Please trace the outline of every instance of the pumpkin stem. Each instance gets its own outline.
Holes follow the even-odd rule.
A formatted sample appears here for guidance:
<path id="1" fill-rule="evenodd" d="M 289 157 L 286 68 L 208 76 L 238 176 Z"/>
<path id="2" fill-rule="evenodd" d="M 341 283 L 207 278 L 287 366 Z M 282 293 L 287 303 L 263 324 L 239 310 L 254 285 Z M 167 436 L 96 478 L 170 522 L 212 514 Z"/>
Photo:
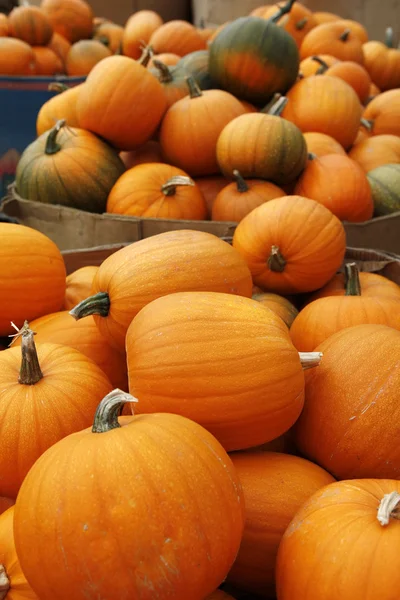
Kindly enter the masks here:
<path id="1" fill-rule="evenodd" d="M 269 102 L 259 111 L 265 114 L 269 114 L 269 111 L 283 95 L 278 92 L 276 93 L 274 93 L 274 94 Z"/>
<path id="2" fill-rule="evenodd" d="M 109 38 L 104 35 L 94 38 L 97 39 L 95 40 L 103 44 L 104 46 L 109 47 L 110 43 L 110 42 Z"/>
<path id="3" fill-rule="evenodd" d="M 314 61 L 321 65 L 320 66 L 316 72 L 317 75 L 325 73 L 329 68 L 329 65 L 322 59 L 318 56 L 315 55 L 311 57 L 313 61 Z"/>
<path id="4" fill-rule="evenodd" d="M 363 118 L 361 118 L 360 123 L 362 126 L 366 128 L 368 132 L 371 132 L 373 128 L 374 124 L 374 121 Z"/>
<path id="5" fill-rule="evenodd" d="M 299 356 L 300 360 L 303 370 L 305 370 L 319 366 L 320 363 L 323 356 L 322 352 L 299 352 Z"/>
<path id="6" fill-rule="evenodd" d="M 110 307 L 110 300 L 109 296 L 107 292 L 100 292 L 82 301 L 68 313 L 76 320 L 92 315 L 99 315 L 103 317 L 107 317 L 109 313 Z"/>
<path id="7" fill-rule="evenodd" d="M 189 89 L 189 94 L 192 99 L 197 97 L 201 97 L 203 95 L 201 90 L 199 86 L 193 76 L 189 76 L 185 78 Z"/>
<path id="8" fill-rule="evenodd" d="M 51 82 L 48 87 L 48 91 L 53 91 L 59 93 L 61 93 L 68 90 L 69 89 L 68 86 L 60 82 Z"/>
<path id="9" fill-rule="evenodd" d="M 391 518 L 398 520 L 400 520 L 400 495 L 397 491 L 384 495 L 379 505 L 378 510 L 377 518 L 379 522 L 382 526 L 387 526 L 389 523 Z"/>
<path id="10" fill-rule="evenodd" d="M 339 36 L 339 40 L 345 42 L 348 40 L 350 33 L 351 35 L 351 30 L 352 29 L 348 28 L 343 31 L 343 33 Z"/>
<path id="11" fill-rule="evenodd" d="M 361 296 L 361 287 L 359 275 L 359 271 L 356 262 L 345 264 L 345 296 Z"/>
<path id="12" fill-rule="evenodd" d="M 267 262 L 268 266 L 271 271 L 280 273 L 284 271 L 286 265 L 286 261 L 282 254 L 281 254 L 280 250 L 278 246 L 273 245 L 271 248 L 271 252 Z"/>
<path id="13" fill-rule="evenodd" d="M 236 183 L 238 192 L 243 193 L 247 192 L 249 190 L 249 186 L 248 185 L 238 170 L 234 170 L 233 173 Z"/>
<path id="14" fill-rule="evenodd" d="M 57 121 L 56 125 L 51 129 L 47 137 L 45 148 L 45 154 L 48 155 L 56 154 L 61 150 L 61 146 L 57 143 L 57 136 L 60 131 L 66 124 L 66 119 L 61 120 Z"/>
<path id="15" fill-rule="evenodd" d="M 394 48 L 395 45 L 394 40 L 394 32 L 392 27 L 388 27 L 386 30 L 385 35 L 385 45 L 389 48 Z"/>
<path id="16" fill-rule="evenodd" d="M 151 59 L 154 55 L 154 51 L 151 45 L 143 45 L 141 49 L 142 49 L 142 53 L 140 57 L 137 62 L 143 66 L 146 68 Z"/>
<path id="17" fill-rule="evenodd" d="M 174 80 L 171 71 L 168 66 L 159 60 L 155 58 L 154 60 L 153 58 L 153 63 L 156 68 L 159 72 L 158 74 L 158 78 L 161 83 L 168 83 Z"/>
<path id="18" fill-rule="evenodd" d="M 296 0 L 288 0 L 288 2 L 279 8 L 279 10 L 266 21 L 273 23 L 277 23 L 280 20 L 283 15 L 288 13 L 290 12 L 295 1 Z"/>
<path id="19" fill-rule="evenodd" d="M 98 406 L 94 418 L 92 429 L 92 433 L 104 433 L 121 427 L 118 420 L 123 408 L 126 403 L 135 403 L 139 401 L 131 395 L 119 389 L 115 389 L 105 396 Z"/>
<path id="20" fill-rule="evenodd" d="M 308 17 L 304 17 L 295 24 L 295 29 L 299 31 L 303 30 L 306 25 L 307 25 L 308 21 Z"/>
<path id="21" fill-rule="evenodd" d="M 165 184 L 162 185 L 161 190 L 165 196 L 171 196 L 175 195 L 177 186 L 193 186 L 195 185 L 194 181 L 187 176 L 178 176 L 171 177 Z"/>
<path id="22" fill-rule="evenodd" d="M 308 152 L 307 156 L 309 161 L 315 160 L 317 159 L 317 155 L 315 153 L 309 152 Z"/>
<path id="23" fill-rule="evenodd" d="M 27 320 L 20 330 L 12 323 L 12 324 L 17 330 L 17 334 L 13 336 L 14 340 L 21 337 L 21 347 L 22 357 L 20 371 L 18 381 L 20 384 L 27 385 L 34 385 L 40 381 L 43 377 L 38 358 L 36 346 L 34 340 L 35 333 L 30 329 Z"/>
<path id="24" fill-rule="evenodd" d="M 8 577 L 4 566 L 0 564 L 0 600 L 4 600 L 7 596 L 8 593 L 10 589 L 10 582 Z"/>
<path id="25" fill-rule="evenodd" d="M 279 93 L 275 93 L 271 99 L 264 107 L 260 112 L 274 116 L 280 116 L 283 110 L 288 102 L 288 97 L 283 96 Z"/>

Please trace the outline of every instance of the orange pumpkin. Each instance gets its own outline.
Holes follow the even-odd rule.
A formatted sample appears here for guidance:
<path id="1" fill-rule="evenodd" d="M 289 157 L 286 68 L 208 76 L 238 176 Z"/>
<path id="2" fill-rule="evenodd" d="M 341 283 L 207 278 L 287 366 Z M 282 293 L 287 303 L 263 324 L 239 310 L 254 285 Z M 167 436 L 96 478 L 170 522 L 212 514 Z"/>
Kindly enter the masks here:
<path id="1" fill-rule="evenodd" d="M 365 43 L 363 47 L 365 67 L 369 73 L 373 83 L 377 85 L 380 90 L 385 91 L 400 87 L 400 50 L 394 47 L 393 38 L 393 31 L 390 27 L 387 31 L 385 43 L 377 41 L 372 41 Z"/>
<path id="2" fill-rule="evenodd" d="M 377 135 L 369 138 L 353 147 L 349 153 L 350 158 L 356 161 L 366 173 L 380 166 L 388 164 L 395 164 L 400 163 L 400 136 L 387 134 L 385 135 Z"/>
<path id="3" fill-rule="evenodd" d="M 367 43 L 369 38 L 368 33 L 365 27 L 358 21 L 350 19 L 338 19 L 340 20 L 335 22 L 338 24 L 339 22 L 343 26 L 351 30 L 352 33 L 358 37 L 362 44 Z"/>
<path id="4" fill-rule="evenodd" d="M 48 76 L 60 74 L 64 72 L 64 67 L 62 61 L 58 55 L 52 50 L 48 47 L 40 46 L 36 46 L 32 48 L 35 58 L 35 74 L 42 76 Z"/>
<path id="5" fill-rule="evenodd" d="M 10 32 L 8 19 L 6 15 L 2 13 L 0 13 L 0 37 L 9 36 L 9 30 Z"/>
<path id="6" fill-rule="evenodd" d="M 116 183 L 109 194 L 106 209 L 108 213 L 127 215 L 131 216 L 154 217 L 168 219 L 196 219 L 201 220 L 206 218 L 207 210 L 206 204 L 201 192 L 193 180 L 182 170 L 163 163 L 141 164 L 125 172 Z"/>
<path id="7" fill-rule="evenodd" d="M 294 305 L 285 297 L 272 293 L 266 293 L 261 291 L 259 292 L 253 293 L 252 298 L 263 305 L 269 308 L 284 321 L 288 328 L 290 328 L 294 320 L 298 314 L 298 311 Z"/>
<path id="8" fill-rule="evenodd" d="M 96 594 L 102 598 L 183 599 L 205 598 L 220 584 L 231 567 L 239 547 L 244 525 L 243 492 L 230 458 L 213 436 L 195 423 L 176 415 L 161 414 L 117 417 L 124 403 L 136 400 L 116 389 L 101 402 L 92 427 L 68 437 L 56 444 L 37 462 L 24 482 L 15 508 L 14 525 L 16 549 L 24 572 L 42 600 L 54 600 L 54 588 L 59 600 L 86 600 L 96 581 Z M 104 562 L 107 556 L 115 577 L 104 576 Z M 66 477 L 66 473 L 74 473 L 73 478 Z M 99 536 L 99 530 L 107 533 Z M 143 451 L 147 457 L 143 462 Z"/>
<path id="9" fill-rule="evenodd" d="M 400 89 L 396 89 L 384 92 L 375 97 L 366 107 L 362 116 L 370 126 L 372 135 L 389 134 L 400 136 Z"/>
<path id="10" fill-rule="evenodd" d="M 276 23 L 290 34 L 295 40 L 298 47 L 300 48 L 302 42 L 307 33 L 317 26 L 318 22 L 314 19 L 312 11 L 302 4 L 296 1 L 292 5 L 289 13 L 282 16 Z M 281 6 L 284 6 L 285 2 L 281 4 L 275 4 L 266 8 L 259 16 L 267 19 L 273 17 L 277 14 Z"/>
<path id="11" fill-rule="evenodd" d="M 15 502 L 14 499 L 9 498 L 2 496 L 0 496 L 0 515 L 2 514 L 12 506 L 16 503 Z M 0 563 L 1 565 L 1 560 Z"/>
<path id="12" fill-rule="evenodd" d="M 130 16 L 125 26 L 122 42 L 122 51 L 124 55 L 134 59 L 139 59 L 142 53 L 143 46 L 148 44 L 152 34 L 163 24 L 163 20 L 155 11 L 149 10 L 140 10 Z"/>
<path id="13" fill-rule="evenodd" d="M 80 268 L 68 275 L 66 279 L 66 286 L 64 306 L 64 310 L 71 310 L 75 305 L 89 296 L 92 288 L 93 279 L 98 270 L 98 266 L 87 266 Z"/>
<path id="14" fill-rule="evenodd" d="M 321 287 L 329 281 L 340 267 L 345 253 L 345 233 L 342 223 L 324 206 L 310 199 L 297 196 L 289 196 L 267 202 L 255 209 L 240 222 L 235 231 L 232 244 L 244 257 L 251 271 L 254 283 L 265 290 L 285 294 L 313 291 Z"/>
<path id="15" fill-rule="evenodd" d="M 67 39 L 71 43 L 84 39 L 90 38 L 92 34 L 93 24 L 93 14 L 92 9 L 86 1 L 82 0 L 42 0 L 40 7 L 42 11 L 46 14 L 52 26 L 54 31 L 58 33 Z"/>
<path id="16" fill-rule="evenodd" d="M 275 597 L 275 565 L 279 544 L 288 525 L 302 505 L 319 489 L 335 481 L 331 475 L 316 465 L 300 457 L 271 452 L 234 452 L 231 457 L 243 488 L 246 512 L 246 524 L 239 553 L 226 581 L 249 593 L 259 594 L 263 597 Z"/>
<path id="17" fill-rule="evenodd" d="M 181 59 L 182 58 L 178 55 L 173 53 L 163 53 L 156 55 L 151 58 L 148 64 L 148 68 L 154 68 L 154 61 L 159 61 L 168 66 L 175 66 Z"/>
<path id="18" fill-rule="evenodd" d="M 398 510 L 400 486 L 398 480 L 369 479 L 346 481 L 331 484 L 317 492 L 301 507 L 286 531 L 279 549 L 276 575 L 279 600 L 305 600 L 310 598 L 310 581 L 314 597 L 326 600 L 353 600 L 359 597 L 387 600 L 395 598 L 400 584 L 397 568 L 398 558 L 394 549 L 400 534 L 400 525 L 398 521 Z M 368 535 L 368 543 L 360 542 Z"/>
<path id="19" fill-rule="evenodd" d="M 39 8 L 35 6 L 26 5 L 22 5 L 13 9 L 9 15 L 8 19 L 9 27 L 9 35 L 20 39 L 32 46 L 46 46 L 51 40 L 53 33 L 53 28 L 46 14 Z"/>
<path id="20" fill-rule="evenodd" d="M 300 62 L 299 73 L 303 79 L 303 77 L 308 77 L 313 75 L 320 74 L 321 68 L 325 63 L 329 67 L 340 62 L 339 59 L 328 54 L 320 54 L 318 55 L 313 55 L 309 57 L 305 58 Z"/>
<path id="21" fill-rule="evenodd" d="M 158 27 L 151 36 L 149 42 L 156 54 L 167 52 L 176 54 L 181 57 L 198 50 L 206 49 L 206 42 L 194 26 L 187 22 L 182 20 L 172 20 Z"/>
<path id="22" fill-rule="evenodd" d="M 61 35 L 55 32 L 52 37 L 49 43 L 48 42 L 48 47 L 59 56 L 65 66 L 66 58 L 68 53 L 71 46 L 70 42 L 65 38 Z"/>
<path id="23" fill-rule="evenodd" d="M 35 74 L 35 55 L 33 49 L 26 43 L 21 40 L 8 37 L 0 37 L 0 74 L 5 75 L 18 76 Z"/>
<path id="24" fill-rule="evenodd" d="M 339 154 L 328 154 L 323 156 L 316 157 L 309 161 L 305 169 L 298 180 L 294 190 L 295 194 L 313 199 L 325 206 L 341 220 L 352 222 L 363 222 L 373 217 L 373 204 L 371 190 L 366 176 L 360 165 L 350 158 Z"/>
<path id="25" fill-rule="evenodd" d="M 88 75 L 94 66 L 103 59 L 111 55 L 110 50 L 102 43 L 96 40 L 81 40 L 72 45 L 67 55 L 65 63 L 66 72 L 70 76 L 83 76 Z"/>
<path id="26" fill-rule="evenodd" d="M 56 83 L 48 87 L 58 93 L 43 104 L 38 114 L 36 124 L 36 131 L 38 136 L 40 136 L 54 127 L 59 120 L 65 120 L 69 127 L 79 127 L 79 122 L 76 110 L 76 105 L 78 97 L 83 87 L 83 83 L 70 88 Z"/>
<path id="27" fill-rule="evenodd" d="M 199 188 L 205 200 L 207 207 L 208 215 L 211 219 L 212 207 L 214 202 L 218 194 L 223 188 L 227 186 L 230 180 L 226 178 L 221 175 L 216 175 L 214 176 L 209 176 L 194 178 L 195 182 Z"/>
<path id="28" fill-rule="evenodd" d="M 366 103 L 370 93 L 371 80 L 369 74 L 363 66 L 353 61 L 341 61 L 327 68 L 324 72 L 327 75 L 337 77 L 347 82 L 354 90 L 357 94 L 361 103 Z"/>
<path id="29" fill-rule="evenodd" d="M 307 132 L 303 134 L 307 145 L 307 149 L 309 154 L 315 155 L 319 157 L 328 154 L 334 154 L 347 155 L 344 149 L 339 142 L 338 142 L 332 137 L 328 135 L 323 133 L 313 132 Z"/>
<path id="30" fill-rule="evenodd" d="M 272 183 L 256 179 L 246 180 L 240 175 L 239 171 L 235 170 L 233 174 L 235 178 L 235 182 L 229 184 L 218 193 L 212 207 L 212 219 L 215 221 L 226 221 L 239 222 L 252 210 L 263 203 L 275 198 L 281 197 L 286 195 L 284 191 Z"/>
<path id="31" fill-rule="evenodd" d="M 122 42 L 124 34 L 124 28 L 121 26 L 114 23 L 109 22 L 105 22 L 97 26 L 93 35 L 93 39 L 101 42 L 109 49 L 110 53 L 114 54 L 119 51 L 122 47 Z"/>
<path id="32" fill-rule="evenodd" d="M 120 158 L 124 163 L 126 168 L 129 169 L 139 164 L 152 163 L 159 163 L 163 162 L 162 151 L 159 142 L 155 140 L 150 140 L 135 150 L 120 153 Z"/>
<path id="33" fill-rule="evenodd" d="M 344 22 L 339 20 L 339 21 L 330 22 L 319 25 L 311 30 L 305 37 L 300 48 L 300 55 L 301 59 L 318 54 L 328 54 L 345 61 L 352 61 L 363 64 L 364 60 L 363 49 L 363 43 L 357 34 Z"/>

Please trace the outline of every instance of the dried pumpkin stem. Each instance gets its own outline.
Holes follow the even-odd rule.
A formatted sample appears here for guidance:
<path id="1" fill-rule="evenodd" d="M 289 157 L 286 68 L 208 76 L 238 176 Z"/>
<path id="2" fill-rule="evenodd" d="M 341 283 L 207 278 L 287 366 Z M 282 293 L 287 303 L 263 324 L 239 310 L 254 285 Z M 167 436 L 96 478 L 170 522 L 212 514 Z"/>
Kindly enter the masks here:
<path id="1" fill-rule="evenodd" d="M 248 185 L 238 170 L 233 170 L 233 175 L 235 179 L 238 192 L 243 193 L 247 192 L 249 190 L 249 186 Z"/>
<path id="2" fill-rule="evenodd" d="M 284 271 L 286 265 L 286 261 L 282 254 L 281 254 L 280 250 L 278 246 L 273 245 L 271 248 L 271 252 L 267 262 L 268 266 L 271 271 L 280 273 Z"/>
<path id="3" fill-rule="evenodd" d="M 193 180 L 186 176 L 175 176 L 170 178 L 166 183 L 162 185 L 161 190 L 165 196 L 171 196 L 175 195 L 177 186 L 194 186 L 195 184 Z"/>
<path id="4" fill-rule="evenodd" d="M 388 27 L 385 32 L 385 45 L 389 48 L 394 48 L 395 45 L 394 40 L 394 32 L 392 27 Z"/>
<path id="5" fill-rule="evenodd" d="M 299 356 L 300 360 L 303 370 L 305 370 L 319 366 L 323 355 L 321 352 L 299 352 Z"/>
<path id="6" fill-rule="evenodd" d="M 173 81 L 173 77 L 171 71 L 168 66 L 161 61 L 155 58 L 154 60 L 153 58 L 153 63 L 157 70 L 159 71 L 158 78 L 161 83 L 168 83 Z"/>
<path id="7" fill-rule="evenodd" d="M 400 495 L 397 491 L 384 495 L 379 505 L 378 509 L 377 518 L 379 522 L 382 526 L 387 526 L 390 522 L 390 518 L 400 520 Z"/>
<path id="8" fill-rule="evenodd" d="M 52 128 L 47 137 L 45 148 L 45 154 L 50 155 L 58 153 L 61 149 L 61 147 L 57 141 L 57 137 L 61 129 L 65 127 L 66 123 L 65 119 L 57 121 L 56 125 Z"/>
<path id="9" fill-rule="evenodd" d="M 343 31 L 343 33 L 339 36 L 339 40 L 346 42 L 348 40 L 350 33 L 351 35 L 351 30 L 352 29 L 348 28 Z"/>
<path id="10" fill-rule="evenodd" d="M 329 65 L 323 59 L 318 56 L 315 55 L 311 57 L 313 61 L 317 62 L 320 66 L 316 72 L 317 75 L 323 74 L 329 69 Z"/>
<path id="11" fill-rule="evenodd" d="M 305 17 L 301 19 L 295 24 L 295 29 L 299 31 L 303 30 L 305 26 L 306 26 L 308 22 L 308 18 L 306 17 Z"/>
<path id="12" fill-rule="evenodd" d="M 109 313 L 110 307 L 110 300 L 109 296 L 107 292 L 98 292 L 98 293 L 82 301 L 68 313 L 76 319 L 74 320 L 79 320 L 88 316 L 93 315 L 98 315 L 103 317 L 107 317 Z"/>
<path id="13" fill-rule="evenodd" d="M 193 99 L 197 97 L 201 97 L 203 95 L 201 90 L 199 86 L 193 76 L 189 76 L 185 78 L 189 89 L 189 94 L 191 99 L 192 98 Z"/>
<path id="14" fill-rule="evenodd" d="M 38 358 L 36 346 L 34 340 L 34 332 L 30 329 L 27 321 L 25 321 L 24 325 L 19 331 L 16 337 L 21 337 L 21 347 L 22 357 L 20 371 L 18 381 L 20 384 L 27 385 L 34 385 L 43 378 L 43 374 L 41 370 Z"/>
<path id="15" fill-rule="evenodd" d="M 4 600 L 7 596 L 8 593 L 10 589 L 10 582 L 8 577 L 4 566 L 0 564 L 0 600 Z"/>
<path id="16" fill-rule="evenodd" d="M 291 10 L 295 1 L 296 0 L 288 0 L 288 2 L 279 8 L 279 9 L 273 16 L 266 20 L 269 22 L 276 23 L 277 23 L 283 15 L 289 13 Z"/>
<path id="17" fill-rule="evenodd" d="M 92 433 L 103 433 L 120 427 L 118 419 L 125 404 L 138 402 L 138 400 L 131 395 L 119 389 L 114 389 L 102 400 L 98 406 L 96 411 L 92 428 Z"/>
<path id="18" fill-rule="evenodd" d="M 142 53 L 140 57 L 137 62 L 143 66 L 146 68 L 151 59 L 154 55 L 154 51 L 151 45 L 144 45 L 142 48 Z"/>
<path id="19" fill-rule="evenodd" d="M 48 87 L 48 91 L 53 91 L 59 93 L 61 93 L 68 90 L 69 89 L 68 86 L 60 82 L 51 82 Z"/>
<path id="20" fill-rule="evenodd" d="M 345 272 L 345 296 L 361 296 L 361 287 L 359 275 L 359 271 L 356 262 L 345 264 L 344 270 Z"/>

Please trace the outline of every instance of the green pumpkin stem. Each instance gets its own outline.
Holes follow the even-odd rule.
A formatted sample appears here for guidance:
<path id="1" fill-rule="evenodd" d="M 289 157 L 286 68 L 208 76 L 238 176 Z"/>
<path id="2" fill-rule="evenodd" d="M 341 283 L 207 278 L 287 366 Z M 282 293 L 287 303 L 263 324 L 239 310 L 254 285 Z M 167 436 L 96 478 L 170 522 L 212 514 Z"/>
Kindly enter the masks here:
<path id="1" fill-rule="evenodd" d="M 377 518 L 381 526 L 386 526 L 390 524 L 390 519 L 400 520 L 400 494 L 396 491 L 384 495 L 379 505 L 378 509 Z"/>
<path id="2" fill-rule="evenodd" d="M 60 82 L 51 82 L 48 87 L 48 91 L 53 91 L 59 93 L 61 93 L 66 91 L 70 88 L 68 86 Z"/>
<path id="3" fill-rule="evenodd" d="M 45 148 L 45 154 L 50 155 L 58 153 L 61 149 L 60 145 L 57 141 L 57 137 L 60 131 L 66 124 L 66 119 L 61 120 L 57 121 L 56 125 L 51 129 L 47 137 Z"/>
<path id="4" fill-rule="evenodd" d="M 123 408 L 125 404 L 138 402 L 138 400 L 131 395 L 119 389 L 115 389 L 105 396 L 98 406 L 94 418 L 92 429 L 92 433 L 104 433 L 121 427 L 119 423 L 118 418 L 121 414 Z"/>
<path id="5" fill-rule="evenodd" d="M 8 577 L 4 566 L 0 564 L 0 600 L 5 600 L 10 589 L 10 581 Z"/>
<path id="6" fill-rule="evenodd" d="M 11 324 L 16 328 L 18 332 L 16 335 L 12 336 L 14 339 L 21 338 L 21 351 L 22 355 L 21 364 L 18 382 L 23 385 L 34 385 L 40 381 L 43 377 L 43 374 L 40 367 L 36 346 L 34 340 L 35 333 L 30 329 L 27 320 L 19 331 L 15 324 Z"/>
<path id="7" fill-rule="evenodd" d="M 299 356 L 300 360 L 303 370 L 305 370 L 319 366 L 323 355 L 321 352 L 299 352 Z"/>
<path id="8" fill-rule="evenodd" d="M 345 296 L 361 296 L 361 287 L 359 275 L 359 271 L 356 262 L 345 264 Z"/>
<path id="9" fill-rule="evenodd" d="M 194 77 L 193 76 L 189 76 L 185 78 L 189 89 L 189 92 L 190 98 L 194 99 L 195 98 L 200 97 L 203 95 L 201 90 Z"/>
<path id="10" fill-rule="evenodd" d="M 168 66 L 159 60 L 155 58 L 154 60 L 153 58 L 153 63 L 159 73 L 158 74 L 158 78 L 161 83 L 168 83 L 173 81 L 173 77 L 171 71 Z"/>
<path id="11" fill-rule="evenodd" d="M 348 40 L 350 33 L 351 35 L 351 30 L 352 29 L 348 28 L 343 31 L 343 33 L 339 36 L 339 40 L 345 42 Z"/>
<path id="12" fill-rule="evenodd" d="M 361 118 L 360 124 L 367 129 L 368 132 L 370 132 L 373 130 L 374 122 L 373 120 L 369 120 L 364 118 Z"/>
<path id="13" fill-rule="evenodd" d="M 195 185 L 194 181 L 187 176 L 178 176 L 171 177 L 165 184 L 162 185 L 161 190 L 165 196 L 172 196 L 176 194 L 176 188 L 179 186 L 193 186 Z"/>
<path id="14" fill-rule="evenodd" d="M 284 270 L 286 265 L 286 261 L 282 254 L 281 254 L 280 250 L 278 246 L 273 245 L 271 248 L 271 252 L 267 262 L 270 270 L 274 272 L 282 273 Z"/>
<path id="15" fill-rule="evenodd" d="M 141 48 L 142 52 L 141 56 L 140 57 L 137 62 L 143 66 L 146 67 L 154 55 L 154 51 L 152 47 L 152 46 L 143 44 Z"/>
<path id="16" fill-rule="evenodd" d="M 395 47 L 394 36 L 394 32 L 392 27 L 388 27 L 385 32 L 385 45 L 389 48 L 393 48 Z"/>
<path id="17" fill-rule="evenodd" d="M 79 320 L 88 316 L 93 315 L 98 315 L 103 317 L 107 317 L 109 313 L 110 307 L 110 300 L 109 296 L 107 292 L 98 292 L 98 293 L 82 301 L 69 312 L 70 315 L 73 316 L 75 320 Z"/>
<path id="18" fill-rule="evenodd" d="M 308 17 L 304 17 L 295 24 L 295 29 L 299 31 L 303 30 L 306 25 L 307 25 L 308 21 Z"/>
<path id="19" fill-rule="evenodd" d="M 243 193 L 247 192 L 249 189 L 249 187 L 245 180 L 242 176 L 238 170 L 233 170 L 233 175 L 235 179 L 238 192 Z"/>
<path id="20" fill-rule="evenodd" d="M 291 10 L 295 1 L 296 0 L 289 0 L 282 6 L 281 6 L 275 14 L 266 21 L 273 23 L 277 23 L 280 20 L 283 15 L 289 13 Z"/>

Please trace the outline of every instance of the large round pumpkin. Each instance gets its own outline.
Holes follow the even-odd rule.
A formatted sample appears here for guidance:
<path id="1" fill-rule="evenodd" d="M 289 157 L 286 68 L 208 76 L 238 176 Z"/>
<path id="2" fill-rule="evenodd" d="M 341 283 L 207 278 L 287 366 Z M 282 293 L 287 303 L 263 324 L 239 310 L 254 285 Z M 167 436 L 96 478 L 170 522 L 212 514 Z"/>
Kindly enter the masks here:
<path id="1" fill-rule="evenodd" d="M 211 292 L 181 292 L 158 298 L 143 308 L 130 324 L 126 337 L 129 391 L 140 399 L 136 409 L 140 413 L 164 412 L 181 414 L 201 424 L 215 436 L 227 450 L 243 449 L 270 441 L 288 430 L 297 419 L 302 409 L 304 379 L 300 357 L 291 343 L 287 327 L 279 317 L 256 301 L 238 296 Z"/>
<path id="2" fill-rule="evenodd" d="M 372 99 L 365 109 L 362 116 L 370 124 L 372 135 L 389 134 L 400 136 L 400 89 L 394 89 L 382 93 Z"/>
<path id="3" fill-rule="evenodd" d="M 155 11 L 149 10 L 141 10 L 132 14 L 129 18 L 125 26 L 122 42 L 122 51 L 124 55 L 134 59 L 139 59 L 142 53 L 143 46 L 149 43 L 150 38 L 154 31 L 160 27 L 163 23 L 162 18 Z"/>
<path id="4" fill-rule="evenodd" d="M 58 600 L 87 600 L 88 594 L 105 598 L 158 600 L 202 600 L 218 586 L 226 576 L 239 548 L 244 524 L 244 509 L 242 489 L 231 460 L 215 438 L 198 425 L 177 415 L 160 414 L 132 416 L 116 418 L 123 404 L 134 399 L 116 390 L 104 399 L 96 414 L 93 427 L 66 438 L 54 446 L 39 459 L 25 480 L 15 508 L 14 525 L 16 547 L 23 571 L 42 600 L 54 600 L 55 588 Z M 106 561 L 111 571 L 103 569 Z"/>
<path id="5" fill-rule="evenodd" d="M 111 54 L 110 50 L 102 43 L 96 40 L 82 40 L 72 45 L 67 55 L 65 62 L 66 71 L 69 76 L 84 76 L 88 75 L 94 66 L 101 60 L 112 55 Z"/>
<path id="6" fill-rule="evenodd" d="M 159 27 L 153 32 L 150 38 L 149 43 L 156 54 L 168 52 L 176 54 L 179 56 L 184 56 L 192 52 L 206 49 L 206 42 L 196 29 L 191 23 L 181 20 L 170 20 Z"/>
<path id="7" fill-rule="evenodd" d="M 54 31 L 65 37 L 69 42 L 73 43 L 82 39 L 90 38 L 93 30 L 93 13 L 89 4 L 83 0 L 42 0 L 40 6 L 49 19 Z"/>
<path id="8" fill-rule="evenodd" d="M 399 211 L 400 209 L 400 164 L 386 164 L 370 171 L 367 175 L 371 188 L 375 214 L 377 216 L 381 216 Z"/>
<path id="9" fill-rule="evenodd" d="M 109 191 L 125 169 L 124 165 L 118 155 L 110 146 L 88 131 L 81 129 L 72 129 L 65 126 L 65 122 L 59 121 L 50 132 L 46 132 L 29 145 L 23 153 L 17 167 L 16 176 L 16 183 L 19 194 L 26 199 L 46 203 L 54 203 L 99 213 L 104 212 Z"/>
<path id="10" fill-rule="evenodd" d="M 26 319 L 33 319 L 61 309 L 64 299 L 66 284 L 66 271 L 62 255 L 56 245 L 45 235 L 29 227 L 7 223 L 0 223 L 0 336 L 6 336 L 13 332 L 11 321 L 20 327 Z"/>
<path id="11" fill-rule="evenodd" d="M 13 9 L 9 15 L 8 20 L 10 29 L 9 34 L 24 41 L 32 46 L 46 46 L 51 40 L 53 33 L 53 28 L 45 12 L 36 6 L 22 5 Z"/>
<path id="12" fill-rule="evenodd" d="M 0 75 L 20 76 L 27 75 L 35 75 L 35 55 L 33 49 L 27 43 L 20 40 L 8 37 L 0 37 Z"/>
<path id="13" fill-rule="evenodd" d="M 363 43 L 358 35 L 348 25 L 345 21 L 338 21 L 321 24 L 311 30 L 304 38 L 300 48 L 300 55 L 302 59 L 319 54 L 328 54 L 344 61 L 352 61 L 363 64 L 364 60 L 363 49 L 362 47 Z"/>
<path id="14" fill-rule="evenodd" d="M 349 153 L 349 157 L 356 161 L 366 173 L 384 165 L 400 163 L 400 139 L 397 135 L 385 134 L 370 137 L 354 146 Z"/>
<path id="15" fill-rule="evenodd" d="M 44 103 L 38 113 L 36 124 L 36 130 L 38 137 L 52 129 L 59 120 L 65 120 L 67 125 L 72 128 L 80 126 L 76 112 L 76 104 L 78 96 L 83 87 L 83 83 L 70 88 L 55 82 L 48 87 L 53 91 L 57 91 L 57 94 Z"/>
<path id="16" fill-rule="evenodd" d="M 91 314 L 95 314 L 96 322 L 101 331 L 111 343 L 122 350 L 125 346 L 126 332 L 133 318 L 146 304 L 159 297 L 176 292 L 187 291 L 211 291 L 228 293 L 251 297 L 252 291 L 252 281 L 250 272 L 242 256 L 226 242 L 211 234 L 199 231 L 180 230 L 165 232 L 134 243 L 112 254 L 100 266 L 93 283 L 93 296 L 79 304 L 71 313 L 77 320 Z"/>

